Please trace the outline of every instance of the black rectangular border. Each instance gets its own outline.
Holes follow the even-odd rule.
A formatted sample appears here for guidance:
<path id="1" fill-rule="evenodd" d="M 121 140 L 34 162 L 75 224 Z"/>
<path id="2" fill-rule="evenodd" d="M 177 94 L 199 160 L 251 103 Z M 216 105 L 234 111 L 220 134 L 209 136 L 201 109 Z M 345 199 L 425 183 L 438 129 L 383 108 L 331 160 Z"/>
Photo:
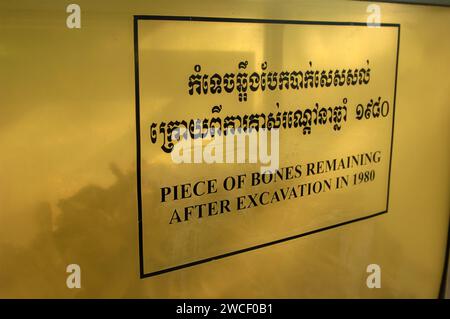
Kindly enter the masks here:
<path id="1" fill-rule="evenodd" d="M 393 144 L 395 116 L 398 69 L 400 38 L 400 24 L 392 23 L 381 23 L 376 26 L 383 27 L 395 27 L 398 29 L 397 36 L 397 44 L 394 93 L 391 142 L 388 178 L 387 201 L 385 210 L 365 216 L 303 233 L 258 245 L 219 255 L 148 273 L 145 273 L 144 266 L 143 237 L 142 210 L 141 179 L 141 156 L 140 127 L 140 97 L 139 74 L 138 22 L 140 20 L 190 21 L 213 22 L 263 23 L 272 24 L 322 25 L 341 26 L 356 26 L 367 27 L 371 24 L 360 22 L 341 22 L 319 21 L 288 20 L 266 19 L 230 18 L 208 17 L 174 16 L 144 15 L 134 15 L 133 21 L 134 57 L 135 87 L 136 140 L 137 184 L 138 216 L 139 258 L 140 279 L 142 279 L 170 272 L 238 254 L 277 244 L 342 226 L 371 218 L 387 213 L 389 205 L 390 184 Z"/>

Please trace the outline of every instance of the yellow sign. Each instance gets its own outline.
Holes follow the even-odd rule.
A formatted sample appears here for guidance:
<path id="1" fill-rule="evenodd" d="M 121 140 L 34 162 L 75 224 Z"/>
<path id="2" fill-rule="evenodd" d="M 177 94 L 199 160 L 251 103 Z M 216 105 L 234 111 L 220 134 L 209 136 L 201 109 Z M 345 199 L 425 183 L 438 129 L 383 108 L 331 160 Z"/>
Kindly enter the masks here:
<path id="1" fill-rule="evenodd" d="M 139 224 L 141 277 L 147 277 L 260 248 L 379 215 L 388 212 L 390 167 L 393 137 L 399 37 L 399 24 L 385 24 L 370 27 L 363 23 L 325 22 L 189 17 L 135 16 L 134 24 L 136 95 Z"/>

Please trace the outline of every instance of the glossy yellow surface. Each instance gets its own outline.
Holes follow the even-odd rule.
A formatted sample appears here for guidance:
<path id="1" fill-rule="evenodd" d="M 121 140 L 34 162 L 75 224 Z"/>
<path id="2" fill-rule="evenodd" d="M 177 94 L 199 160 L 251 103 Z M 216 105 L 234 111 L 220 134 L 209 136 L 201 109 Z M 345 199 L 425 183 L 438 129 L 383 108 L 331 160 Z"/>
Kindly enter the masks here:
<path id="1" fill-rule="evenodd" d="M 302 234 L 386 211 L 394 104 L 398 26 L 366 27 L 368 26 L 260 23 L 245 21 L 233 22 L 228 21 L 156 20 L 149 16 L 137 20 L 138 43 L 140 142 L 144 273 L 149 274 Z M 243 127 L 242 116 L 258 116 L 259 127 L 279 126 L 278 151 L 271 149 L 272 160 L 281 173 L 272 177 L 259 177 L 263 163 L 231 163 L 219 155 L 215 159 L 218 163 L 199 161 L 207 147 L 195 146 L 196 139 L 172 141 L 176 146 L 171 153 L 166 133 L 160 133 L 174 121 L 187 121 L 182 128 L 191 128 L 192 119 L 201 119 L 202 125 L 209 125 L 211 117 L 220 121 L 222 130 L 228 122 Z M 247 100 L 239 100 L 237 74 L 234 92 L 229 92 L 231 85 L 226 85 L 227 73 L 251 75 L 255 72 L 266 72 L 267 84 L 262 74 L 258 90 L 246 90 Z M 365 73 L 362 83 L 334 85 L 341 77 L 328 77 L 323 86 L 307 79 L 308 69 L 334 73 L 338 69 L 351 69 L 352 78 L 357 79 L 360 70 Z M 304 69 L 301 89 L 275 85 L 272 74 Z M 369 101 L 379 99 L 385 114 L 358 120 L 356 115 Z M 227 154 L 249 149 L 227 144 L 227 138 L 214 136 L 216 148 Z M 195 196 L 193 185 L 206 181 L 213 182 L 213 193 Z M 351 167 L 337 165 L 327 171 L 325 161 L 330 160 L 345 163 L 350 156 L 358 159 Z M 214 92 L 214 82 L 208 83 L 215 74 L 223 74 L 222 93 Z M 171 159 L 181 153 L 177 148 L 184 147 L 187 154 L 184 164 Z M 373 180 L 357 184 L 355 177 L 373 172 Z M 201 73 L 202 79 L 201 91 L 197 91 L 191 77 Z M 361 164 L 359 154 L 375 158 L 376 162 Z M 308 109 L 324 115 L 317 120 L 313 112 L 308 126 Z M 155 144 L 149 138 L 154 124 Z M 242 120 L 230 121 L 230 116 L 240 115 Z M 208 135 L 204 145 L 212 145 L 212 137 Z M 217 104 L 221 110 L 218 114 L 210 111 Z M 282 119 L 290 117 L 288 112 L 292 112 L 291 125 Z M 337 185 L 344 177 L 348 186 Z M 188 198 L 182 198 L 184 185 Z M 334 115 L 341 111 L 341 122 Z M 193 86 L 192 94 L 188 93 L 189 83 Z M 285 175 L 290 166 L 291 178 Z M 280 112 L 279 125 L 275 119 Z M 260 147 L 258 155 L 266 148 Z"/>
<path id="2" fill-rule="evenodd" d="M 145 279 L 139 278 L 136 176 L 136 148 L 133 33 L 133 15 L 170 15 L 298 20 L 367 22 L 367 2 L 289 1 L 146 1 L 125 2 L 77 1 L 81 8 L 82 29 L 67 29 L 66 24 L 66 5 L 57 1 L 19 1 L 10 3 L 1 1 L 0 10 L 0 298 L 23 297 L 137 297 L 141 298 L 166 297 L 265 297 L 269 298 L 360 297 L 366 298 L 393 297 L 437 297 L 443 267 L 449 216 L 450 118 L 449 99 L 450 39 L 445 35 L 450 29 L 450 9 L 439 7 L 381 4 L 381 23 L 400 23 L 401 31 L 389 213 L 381 216 L 254 251 Z M 66 266 L 73 263 L 80 264 L 82 272 L 82 289 L 66 288 Z M 366 266 L 375 263 L 382 268 L 382 288 L 369 290 L 366 285 Z M 175 172 L 162 166 L 153 178 L 175 179 Z M 359 47 L 349 48 L 349 56 L 358 57 Z M 181 109 L 168 111 L 176 120 Z"/>

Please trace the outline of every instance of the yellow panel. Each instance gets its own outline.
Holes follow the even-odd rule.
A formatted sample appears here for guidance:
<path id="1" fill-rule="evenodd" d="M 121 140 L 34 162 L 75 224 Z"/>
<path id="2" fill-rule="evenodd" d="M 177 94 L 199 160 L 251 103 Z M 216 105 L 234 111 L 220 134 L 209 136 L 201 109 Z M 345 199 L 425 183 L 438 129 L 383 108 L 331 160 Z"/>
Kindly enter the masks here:
<path id="1" fill-rule="evenodd" d="M 450 9 L 442 7 L 379 4 L 381 27 L 365 26 L 372 13 L 368 2 L 292 1 L 108 1 L 76 1 L 81 9 L 81 28 L 67 28 L 67 5 L 56 1 L 21 1 L 0 3 L 0 225 L 0 298 L 61 297 L 209 298 L 214 297 L 297 298 L 335 297 L 354 298 L 437 297 L 444 263 L 450 207 L 449 54 Z M 301 110 L 318 106 L 342 106 L 346 97 L 347 118 L 337 130 L 331 125 L 313 126 L 307 135 L 299 127 L 280 130 L 280 168 L 301 164 L 306 175 L 306 164 L 364 153 L 381 154 L 381 162 L 257 187 L 247 187 L 231 193 L 221 189 L 215 194 L 161 203 L 161 187 L 216 178 L 220 183 L 226 176 L 259 172 L 259 164 L 173 164 L 170 153 L 162 151 L 161 134 L 155 143 L 151 143 L 150 124 L 174 121 Z M 189 79 L 198 63 L 203 74 L 239 72 L 239 62 L 246 62 L 247 73 L 262 72 L 261 64 L 267 61 L 268 71 L 372 69 L 369 83 L 315 88 L 248 92 L 246 101 L 239 101 L 238 92 L 215 94 L 189 94 Z M 287 186 L 347 175 L 353 183 L 353 174 L 373 170 L 377 177 L 368 183 L 247 210 L 170 224 L 173 209 L 264 191 L 273 192 Z M 358 104 L 363 106 L 379 97 L 390 105 L 389 113 L 378 118 L 358 120 Z M 224 18 L 212 21 L 139 19 L 139 39 L 134 39 L 134 15 Z M 140 157 L 136 157 L 135 71 L 139 71 L 139 119 Z M 70 263 L 81 267 L 81 289 L 69 289 L 66 284 Z M 381 288 L 369 289 L 366 283 L 370 263 L 381 266 Z M 138 230 L 137 162 L 141 163 L 142 235 Z M 279 242 L 230 256 L 225 254 L 280 240 Z M 196 264 L 151 276 L 140 276 L 192 263 Z M 385 212 L 388 201 L 387 213 L 343 225 L 339 224 Z M 259 19 L 257 23 L 239 20 L 225 22 L 229 19 Z M 140 68 L 135 69 L 136 42 Z M 316 21 L 312 23 L 290 23 L 285 21 Z M 221 105 L 220 112 L 213 113 L 214 105 Z M 281 240 L 310 232 L 307 236 Z M 281 24 L 262 20 L 284 20 Z"/>

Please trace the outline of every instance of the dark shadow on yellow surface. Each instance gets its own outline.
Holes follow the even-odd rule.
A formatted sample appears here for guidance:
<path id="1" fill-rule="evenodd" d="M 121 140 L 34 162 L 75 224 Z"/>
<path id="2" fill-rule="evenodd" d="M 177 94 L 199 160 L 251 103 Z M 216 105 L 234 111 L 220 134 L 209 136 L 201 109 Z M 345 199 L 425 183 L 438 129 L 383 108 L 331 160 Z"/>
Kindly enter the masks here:
<path id="1" fill-rule="evenodd" d="M 111 169 L 116 178 L 116 182 L 108 188 L 91 185 L 84 187 L 71 197 L 61 200 L 58 204 L 61 212 L 56 218 L 54 227 L 52 227 L 52 212 L 49 203 L 39 204 L 34 214 L 36 216 L 37 234 L 29 247 L 22 247 L 6 244 L 0 246 L 0 298 L 55 297 L 83 297 L 132 296 L 139 295 L 138 259 L 137 254 L 138 248 L 136 242 L 137 224 L 135 180 L 135 172 L 125 174 L 112 164 Z M 66 285 L 67 274 L 66 267 L 70 264 L 78 264 L 81 268 L 81 289 L 68 289 Z"/>

